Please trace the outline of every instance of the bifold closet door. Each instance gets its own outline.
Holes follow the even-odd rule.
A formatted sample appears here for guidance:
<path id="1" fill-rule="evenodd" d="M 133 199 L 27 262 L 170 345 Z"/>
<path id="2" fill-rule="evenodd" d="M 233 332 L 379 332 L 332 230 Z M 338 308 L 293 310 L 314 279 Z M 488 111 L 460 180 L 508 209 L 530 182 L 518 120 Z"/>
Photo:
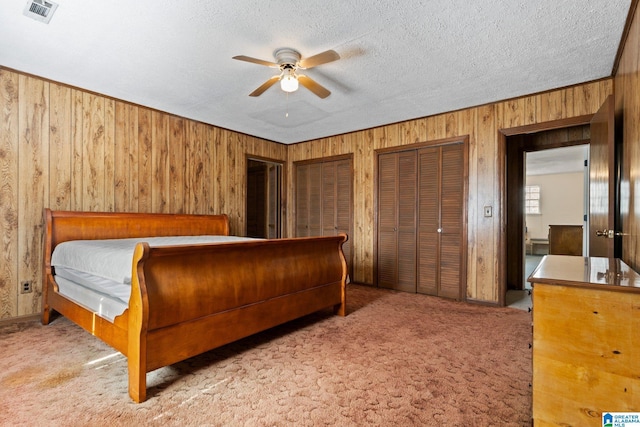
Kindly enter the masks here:
<path id="1" fill-rule="evenodd" d="M 418 279 L 417 292 L 432 295 L 438 295 L 438 282 L 440 258 L 439 256 L 440 224 L 440 157 L 439 148 L 421 149 L 418 155 L 419 171 L 419 188 L 418 251 Z"/>
<path id="2" fill-rule="evenodd" d="M 352 159 L 342 159 L 296 165 L 296 237 L 336 235 L 340 233 L 346 233 L 349 238 L 343 246 L 343 251 L 349 267 L 351 269 L 353 200 L 352 191 Z"/>
<path id="3" fill-rule="evenodd" d="M 393 289 L 411 292 L 416 292 L 416 207 L 417 159 L 415 150 L 405 152 L 382 154 L 378 157 L 378 219 L 377 274 L 378 286 Z"/>
<path id="4" fill-rule="evenodd" d="M 418 255 L 419 263 L 417 292 L 455 299 L 461 298 L 461 282 L 464 179 L 462 172 L 464 164 L 462 143 L 422 149 L 418 152 L 419 173 L 418 190 L 419 195 L 418 244 Z"/>
<path id="5" fill-rule="evenodd" d="M 322 163 L 314 163 L 296 167 L 296 236 L 301 237 L 318 236 L 322 235 L 321 219 L 322 177 Z"/>
<path id="6" fill-rule="evenodd" d="M 351 160 L 337 160 L 322 163 L 322 227 L 324 236 L 346 233 L 349 237 L 347 241 L 343 246 L 343 250 L 346 259 L 350 265 L 352 236 L 350 236 L 352 212 L 351 208 L 352 204 L 352 181 Z"/>

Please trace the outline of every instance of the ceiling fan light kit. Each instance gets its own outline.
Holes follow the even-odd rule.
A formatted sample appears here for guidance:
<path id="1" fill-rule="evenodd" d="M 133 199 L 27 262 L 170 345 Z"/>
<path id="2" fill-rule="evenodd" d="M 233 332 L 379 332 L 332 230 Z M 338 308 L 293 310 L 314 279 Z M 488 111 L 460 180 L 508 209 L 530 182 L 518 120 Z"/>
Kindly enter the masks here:
<path id="1" fill-rule="evenodd" d="M 293 92 L 297 90 L 299 86 L 299 83 L 294 69 L 290 68 L 285 68 L 280 78 L 281 89 L 286 92 Z"/>
<path id="2" fill-rule="evenodd" d="M 233 59 L 240 60 L 279 69 L 281 74 L 272 77 L 251 93 L 250 96 L 258 97 L 278 81 L 280 81 L 280 85 L 282 90 L 288 93 L 296 91 L 300 84 L 322 99 L 326 98 L 331 92 L 306 75 L 297 74 L 297 69 L 307 69 L 330 62 L 337 60 L 341 57 L 333 50 L 329 50 L 302 60 L 299 52 L 290 48 L 279 48 L 274 53 L 275 62 L 267 61 L 242 55 L 234 56 Z"/>

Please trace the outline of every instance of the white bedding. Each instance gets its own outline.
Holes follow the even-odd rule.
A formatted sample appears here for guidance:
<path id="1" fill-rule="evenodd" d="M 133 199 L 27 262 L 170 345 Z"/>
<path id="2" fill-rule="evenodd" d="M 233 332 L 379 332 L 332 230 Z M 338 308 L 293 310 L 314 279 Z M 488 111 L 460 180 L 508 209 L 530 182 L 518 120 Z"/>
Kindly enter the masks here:
<path id="1" fill-rule="evenodd" d="M 147 242 L 151 247 L 164 246 L 221 243 L 253 240 L 257 239 L 235 236 L 201 235 L 199 236 L 179 236 L 97 240 L 79 240 L 64 242 L 56 246 L 52 254 L 51 261 L 60 293 L 111 321 L 127 308 L 130 295 L 133 253 L 138 242 Z"/>
<path id="2" fill-rule="evenodd" d="M 77 240 L 64 242 L 56 246 L 52 255 L 51 266 L 69 268 L 111 280 L 118 283 L 131 284 L 132 264 L 133 255 L 136 244 L 140 242 L 147 242 L 151 247 L 158 246 L 185 245 L 253 240 L 254 239 L 234 236 L 202 235 L 198 236 L 176 236 L 97 240 Z"/>

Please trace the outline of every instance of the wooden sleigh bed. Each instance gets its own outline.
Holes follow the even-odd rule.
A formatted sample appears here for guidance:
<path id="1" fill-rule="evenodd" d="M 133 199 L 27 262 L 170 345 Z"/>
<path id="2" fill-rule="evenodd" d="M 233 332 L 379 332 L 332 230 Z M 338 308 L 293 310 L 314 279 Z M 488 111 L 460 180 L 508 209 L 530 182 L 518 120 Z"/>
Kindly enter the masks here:
<path id="1" fill-rule="evenodd" d="M 61 294 L 51 262 L 52 254 L 57 245 L 67 241 L 136 238 L 157 236 L 229 235 L 229 225 L 227 215 L 190 215 L 53 211 L 45 209 L 45 226 L 42 324 L 49 324 L 53 311 L 58 312 L 124 354 L 128 359 L 129 394 L 136 403 L 146 400 L 146 373 L 183 360 L 236 340 L 331 306 L 336 314 L 345 316 L 347 267 L 342 247 L 347 235 L 325 237 L 260 240 L 213 244 L 176 245 L 151 247 L 146 243 L 137 243 L 131 263 L 131 291 L 128 306 L 123 313 L 110 321 L 88 308 Z"/>

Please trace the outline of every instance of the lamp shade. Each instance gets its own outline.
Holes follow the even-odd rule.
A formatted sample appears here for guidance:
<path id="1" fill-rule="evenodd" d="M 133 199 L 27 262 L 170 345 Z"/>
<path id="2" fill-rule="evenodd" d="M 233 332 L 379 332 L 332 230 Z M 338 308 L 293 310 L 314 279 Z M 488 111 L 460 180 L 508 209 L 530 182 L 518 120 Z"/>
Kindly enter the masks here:
<path id="1" fill-rule="evenodd" d="M 283 91 L 288 92 L 293 92 L 297 90 L 299 85 L 297 78 L 294 73 L 294 69 L 285 69 L 280 80 L 281 87 Z"/>

